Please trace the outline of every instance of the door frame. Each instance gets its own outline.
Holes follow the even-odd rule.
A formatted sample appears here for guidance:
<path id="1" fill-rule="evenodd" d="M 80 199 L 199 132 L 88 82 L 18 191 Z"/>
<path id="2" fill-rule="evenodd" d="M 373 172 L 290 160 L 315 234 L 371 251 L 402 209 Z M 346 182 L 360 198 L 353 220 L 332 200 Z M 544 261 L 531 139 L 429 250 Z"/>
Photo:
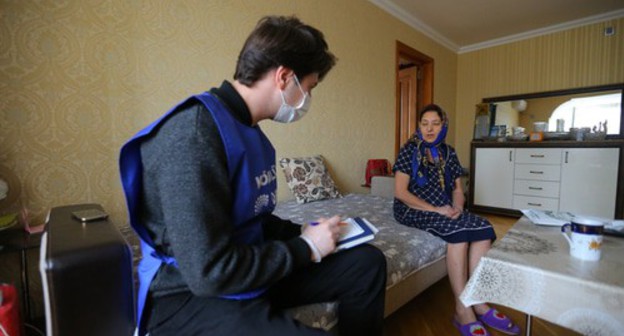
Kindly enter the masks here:
<path id="1" fill-rule="evenodd" d="M 418 111 L 427 104 L 433 103 L 433 87 L 434 65 L 434 59 L 418 51 L 399 41 L 396 41 L 395 68 L 395 158 L 397 158 L 401 144 L 400 141 L 400 129 L 401 125 L 400 114 L 401 105 L 400 102 L 401 96 L 399 78 L 399 72 L 402 60 L 406 60 L 416 65 L 420 70 L 419 82 L 417 86 L 417 99 L 416 97 L 417 106 L 416 110 Z"/>

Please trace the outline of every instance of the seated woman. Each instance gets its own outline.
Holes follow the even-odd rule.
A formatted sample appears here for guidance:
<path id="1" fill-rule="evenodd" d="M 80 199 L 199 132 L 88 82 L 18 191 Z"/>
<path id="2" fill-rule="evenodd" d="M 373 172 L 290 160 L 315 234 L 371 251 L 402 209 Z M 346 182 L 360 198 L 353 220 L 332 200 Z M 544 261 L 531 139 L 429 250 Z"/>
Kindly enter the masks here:
<path id="1" fill-rule="evenodd" d="M 455 314 L 453 322 L 462 335 L 489 335 L 482 324 L 507 334 L 516 335 L 521 331 L 509 318 L 486 304 L 480 304 L 469 307 L 463 305 L 459 297 L 479 260 L 491 248 L 491 243 L 496 237 L 494 230 L 487 220 L 463 210 L 465 200 L 460 179 L 462 169 L 454 148 L 444 143 L 448 127 L 448 120 L 445 113 L 439 106 L 432 104 L 424 107 L 420 114 L 418 129 L 414 135 L 401 149 L 393 170 L 395 174 L 395 186 L 394 217 L 399 223 L 429 232 L 447 241 L 447 268 L 450 282 L 455 298 Z"/>

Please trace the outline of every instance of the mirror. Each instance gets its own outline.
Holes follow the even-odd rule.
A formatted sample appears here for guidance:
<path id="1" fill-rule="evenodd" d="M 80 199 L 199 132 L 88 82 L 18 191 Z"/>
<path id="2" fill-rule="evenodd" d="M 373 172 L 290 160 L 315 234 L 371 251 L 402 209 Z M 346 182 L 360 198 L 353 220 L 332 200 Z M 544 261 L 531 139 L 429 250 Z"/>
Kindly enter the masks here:
<path id="1" fill-rule="evenodd" d="M 545 132 L 569 132 L 571 128 L 580 128 L 587 127 L 594 133 L 606 130 L 606 138 L 619 138 L 624 136 L 624 110 L 622 104 L 624 93 L 624 83 L 617 84 L 555 91 L 489 98 L 482 99 L 482 104 L 477 105 L 475 129 L 475 139 L 481 139 L 504 135 L 504 133 L 511 134 L 510 130 L 516 127 L 522 127 L 528 133 L 534 130 L 534 122 L 547 122 Z"/>

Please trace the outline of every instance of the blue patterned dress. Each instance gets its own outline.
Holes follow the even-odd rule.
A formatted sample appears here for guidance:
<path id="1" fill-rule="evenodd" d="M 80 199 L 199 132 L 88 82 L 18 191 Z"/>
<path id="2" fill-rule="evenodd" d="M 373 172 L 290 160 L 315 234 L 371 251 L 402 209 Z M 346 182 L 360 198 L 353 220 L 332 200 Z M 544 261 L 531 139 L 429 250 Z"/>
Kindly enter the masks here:
<path id="1" fill-rule="evenodd" d="M 452 219 L 434 212 L 413 209 L 395 198 L 394 203 L 394 216 L 397 221 L 404 225 L 417 228 L 433 234 L 450 243 L 470 242 L 484 240 L 493 240 L 497 237 L 491 225 L 486 219 L 465 211 L 457 219 Z M 444 191 L 440 183 L 440 176 L 437 168 L 432 164 L 426 164 L 424 168 L 429 176 L 425 185 L 420 187 L 411 180 L 408 189 L 412 194 L 436 207 L 447 205 L 452 205 L 452 195 Z M 417 150 L 417 142 L 410 141 L 401 148 L 398 158 L 393 168 L 394 173 L 398 171 L 411 176 L 412 172 L 412 160 L 414 151 Z M 452 189 L 456 187 L 454 181 L 462 175 L 462 169 L 454 149 L 449 145 L 441 144 L 448 147 L 448 157 L 443 159 L 447 162 L 445 167 L 452 182 Z"/>

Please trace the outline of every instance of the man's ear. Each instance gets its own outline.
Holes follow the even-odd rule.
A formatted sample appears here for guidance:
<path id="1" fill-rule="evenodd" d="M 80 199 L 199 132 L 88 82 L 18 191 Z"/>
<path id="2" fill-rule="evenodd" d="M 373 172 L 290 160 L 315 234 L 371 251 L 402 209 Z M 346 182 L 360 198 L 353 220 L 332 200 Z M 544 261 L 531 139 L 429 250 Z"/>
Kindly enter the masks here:
<path id="1" fill-rule="evenodd" d="M 292 69 L 279 65 L 275 72 L 275 81 L 277 86 L 282 90 L 284 90 L 286 86 L 288 79 L 294 75 L 294 71 Z"/>

